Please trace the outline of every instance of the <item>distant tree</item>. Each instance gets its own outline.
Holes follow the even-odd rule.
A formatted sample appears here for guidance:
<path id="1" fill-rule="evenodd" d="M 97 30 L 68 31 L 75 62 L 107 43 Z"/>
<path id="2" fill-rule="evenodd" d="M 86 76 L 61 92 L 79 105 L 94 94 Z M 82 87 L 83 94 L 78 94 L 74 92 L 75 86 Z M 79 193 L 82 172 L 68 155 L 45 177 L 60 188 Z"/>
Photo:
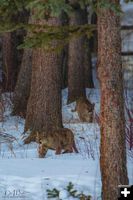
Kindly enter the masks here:
<path id="1" fill-rule="evenodd" d="M 92 63 L 92 59 L 90 45 L 90 41 L 87 37 L 85 43 L 85 48 L 84 63 L 84 74 L 85 88 L 94 88 L 93 75 Z"/>
<path id="2" fill-rule="evenodd" d="M 32 64 L 32 49 L 25 49 L 24 52 L 20 69 L 17 80 L 13 96 L 13 110 L 12 114 L 14 115 L 18 115 L 22 117 L 26 117 L 26 115 L 27 105 L 30 93 L 31 80 Z"/>
<path id="3" fill-rule="evenodd" d="M 98 36 L 97 29 L 93 31 L 93 34 L 89 41 L 90 41 L 90 45 L 91 53 L 95 56 L 97 56 L 98 45 L 98 41 L 97 34 Z M 92 24 L 95 25 L 93 24 L 97 25 L 97 14 L 94 12 L 91 17 L 91 24 Z"/>
<path id="4" fill-rule="evenodd" d="M 108 2 L 112 7 L 107 8 L 100 6 L 98 8 L 98 73 L 100 81 L 101 93 L 101 113 L 100 117 L 101 127 L 101 134 L 100 157 L 100 162 L 102 182 L 102 200 L 116 200 L 118 195 L 118 185 L 127 185 L 128 181 L 126 163 L 126 148 L 125 127 L 124 108 L 123 85 L 123 78 L 121 56 L 121 51 L 120 28 L 120 19 L 118 11 L 119 6 L 119 0 L 109 0 Z M 99 0 L 99 5 L 101 1 Z"/>
<path id="5" fill-rule="evenodd" d="M 80 97 L 85 97 L 85 92 L 84 73 L 84 65 L 85 43 L 85 36 L 82 36 L 78 38 L 74 38 L 69 42 L 68 59 L 68 103 L 70 103 L 77 100 Z M 72 3 L 74 10 L 72 14 L 71 13 L 69 23 L 72 27 L 72 25 L 82 24 L 84 23 L 83 20 L 84 20 L 83 16 L 84 12 L 81 9 L 78 3 L 74 4 L 73 5 L 73 0 Z"/>
<path id="6" fill-rule="evenodd" d="M 2 47 L 3 63 L 3 67 L 2 72 L 3 76 L 2 80 L 3 78 L 2 84 L 3 82 L 3 89 L 6 91 L 13 91 L 16 83 L 17 73 L 17 63 L 15 47 L 15 33 L 4 33 L 2 41 Z"/>
<path id="7" fill-rule="evenodd" d="M 86 36 L 84 35 L 80 35 L 82 36 L 76 37 L 71 39 L 69 43 L 68 58 L 68 103 L 70 103 L 77 100 L 78 98 L 86 96 L 85 91 L 85 87 L 93 87 L 92 73 L 91 58 L 91 57 L 88 40 Z M 69 18 L 69 24 L 70 26 L 87 24 L 87 13 L 86 9 L 81 9 L 80 4 L 79 5 L 78 1 L 75 1 L 71 0 L 73 1 L 69 1 L 73 8 L 73 11 Z"/>
<path id="8" fill-rule="evenodd" d="M 26 117 L 26 113 L 28 100 L 29 99 L 31 82 L 32 66 L 32 50 L 31 48 L 28 48 L 24 49 L 20 49 L 23 50 L 23 54 L 20 55 L 20 63 L 17 63 L 21 66 L 18 68 L 20 68 L 17 79 L 16 85 L 14 90 L 13 99 L 13 109 L 12 114 L 14 115 L 18 115 L 22 117 Z M 19 41 L 19 44 L 22 44 L 24 41 L 24 35 L 26 39 L 30 34 L 30 32 L 22 31 L 16 31 L 21 33 L 20 34 L 21 41 Z M 29 16 L 29 13 L 25 12 L 23 12 L 24 17 L 23 21 L 26 22 L 31 23 L 31 20 Z M 23 98 L 23 102 L 22 100 Z"/>
<path id="9" fill-rule="evenodd" d="M 3 89 L 7 91 L 14 91 L 15 86 L 16 84 L 17 78 L 19 71 L 22 59 L 23 53 L 23 49 L 19 49 L 18 51 L 17 47 L 23 42 L 23 39 L 25 35 L 25 31 L 21 29 L 18 29 L 18 30 L 11 32 L 6 32 L 3 34 L 2 47 L 3 65 L 3 78 L 2 76 L 3 82 Z M 16 23 L 24 23 L 28 21 L 28 12 L 25 10 L 17 12 L 16 11 L 16 15 L 14 18 L 12 14 L 12 21 Z M 6 24 L 6 21 L 5 22 Z"/>

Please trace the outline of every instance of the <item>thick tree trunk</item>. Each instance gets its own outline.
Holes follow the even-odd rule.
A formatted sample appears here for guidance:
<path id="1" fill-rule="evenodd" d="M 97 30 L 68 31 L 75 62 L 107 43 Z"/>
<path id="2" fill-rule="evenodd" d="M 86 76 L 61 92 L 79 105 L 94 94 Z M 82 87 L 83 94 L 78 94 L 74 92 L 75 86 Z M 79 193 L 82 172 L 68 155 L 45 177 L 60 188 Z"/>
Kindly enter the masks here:
<path id="1" fill-rule="evenodd" d="M 31 81 L 32 67 L 32 49 L 24 49 L 22 53 L 22 51 L 19 52 L 18 50 L 18 64 L 20 65 L 20 69 L 17 80 L 14 92 L 13 99 L 13 110 L 12 114 L 14 115 L 18 115 L 25 118 L 26 116 L 27 105 L 30 94 Z M 31 23 L 31 19 L 29 13 L 25 12 L 20 13 L 19 17 L 19 21 L 26 23 L 27 22 Z M 17 38 L 19 39 L 18 44 L 22 44 L 23 42 L 24 36 L 27 37 L 28 37 L 30 33 L 28 31 L 27 33 L 23 31 L 20 30 L 17 32 L 19 37 Z"/>
<path id="2" fill-rule="evenodd" d="M 101 140 L 100 151 L 101 155 L 100 160 L 101 171 L 102 181 L 102 200 L 116 200 L 118 196 L 118 185 L 123 185 L 128 184 L 127 172 L 126 163 L 126 150 L 125 125 L 124 110 L 123 87 L 123 78 L 121 58 L 121 52 L 120 29 L 120 21 L 118 16 L 112 11 L 105 9 L 99 8 L 98 23 L 98 65 L 98 70 L 101 87 L 101 115 L 100 119 L 101 123 Z M 110 0 L 111 4 L 112 3 L 120 4 L 118 0 Z"/>
<path id="3" fill-rule="evenodd" d="M 14 91 L 14 89 L 16 85 L 17 78 L 19 71 L 23 55 L 23 49 L 19 50 L 16 48 L 21 44 L 22 44 L 24 37 L 26 34 L 26 32 L 25 31 L 21 29 L 18 30 L 11 33 L 4 33 L 2 43 L 2 47 L 3 65 L 3 70 L 2 68 L 3 74 L 3 78 L 2 76 L 3 82 L 3 89 L 6 91 Z M 28 20 L 29 14 L 26 10 L 22 12 L 18 12 L 13 18 L 13 21 L 17 23 L 26 23 Z"/>
<path id="4" fill-rule="evenodd" d="M 90 52 L 88 40 L 86 36 L 80 36 L 82 37 L 74 38 L 72 39 L 69 44 L 68 57 L 68 103 L 70 103 L 77 100 L 78 98 L 87 96 L 86 95 L 85 92 L 85 88 L 88 87 L 92 88 L 93 87 L 94 87 L 92 76 L 91 54 Z M 74 1 L 72 0 L 71 3 L 73 7 L 74 11 L 72 15 L 70 15 L 69 23 L 71 26 L 74 25 L 80 25 L 87 24 L 88 22 L 87 18 L 87 14 L 86 10 L 82 10 L 78 4 L 78 1 Z"/>
<path id="5" fill-rule="evenodd" d="M 30 49 L 25 49 L 24 52 L 22 61 L 20 70 L 17 81 L 14 93 L 13 102 L 13 110 L 12 114 L 14 115 L 18 115 L 24 117 L 26 116 L 26 113 L 27 105 L 30 93 L 31 80 L 32 64 L 32 50 Z"/>
<path id="6" fill-rule="evenodd" d="M 61 53 L 53 52 L 46 51 L 45 49 L 41 48 L 40 48 L 33 49 L 32 70 L 32 73 L 31 90 L 27 108 L 27 113 L 26 117 L 25 130 L 26 131 L 30 129 L 33 132 L 30 134 L 37 132 L 35 131 L 43 132 L 41 131 L 46 131 L 46 132 L 50 129 L 54 128 L 54 129 L 62 127 L 61 101 L 61 82 L 62 84 L 61 77 Z M 42 24 L 55 25 L 60 25 L 60 20 L 57 18 L 51 18 L 47 21 L 48 22 L 44 21 L 38 22 Z M 54 41 L 52 45 L 56 48 L 57 42 L 58 41 Z M 35 138 L 32 139 L 35 140 Z"/>
<path id="7" fill-rule="evenodd" d="M 62 50 L 62 60 L 61 64 L 62 68 L 62 89 L 66 88 L 68 84 L 68 44 L 66 44 Z M 69 25 L 68 15 L 64 12 L 63 11 L 60 18 L 61 20 L 61 25 L 64 26 Z M 67 31 L 66 34 L 67 35 L 68 35 Z"/>
<path id="8" fill-rule="evenodd" d="M 89 40 L 86 36 L 85 47 L 85 51 L 84 64 L 84 68 L 85 88 L 94 88 L 93 76 L 92 61 L 92 57 L 91 52 L 92 54 L 90 47 L 90 38 Z M 89 14 L 85 8 L 84 13 L 84 19 L 86 24 L 91 22 L 89 20 L 88 18 Z"/>
<path id="9" fill-rule="evenodd" d="M 66 45 L 62 51 L 62 61 L 61 65 L 62 67 L 62 89 L 65 89 L 67 87 L 68 83 L 68 45 Z"/>
<path id="10" fill-rule="evenodd" d="M 90 47 L 91 53 L 95 56 L 97 56 L 98 46 L 98 38 L 97 34 L 98 36 L 97 30 L 94 30 L 93 33 L 93 35 L 90 39 Z M 91 20 L 91 24 L 93 24 L 97 25 L 97 17 L 96 13 L 93 13 L 92 16 Z"/>
<path id="11" fill-rule="evenodd" d="M 13 91 L 16 83 L 17 73 L 18 70 L 17 69 L 15 53 L 15 49 L 14 45 L 15 35 L 14 33 L 5 33 L 3 37 L 2 45 L 3 55 L 3 79 L 2 77 L 3 81 L 3 89 L 6 91 Z"/>
<path id="12" fill-rule="evenodd" d="M 93 77 L 92 66 L 91 53 L 89 45 L 89 41 L 86 37 L 85 55 L 84 62 L 84 72 L 85 88 L 94 88 Z"/>
<path id="13" fill-rule="evenodd" d="M 85 46 L 85 36 L 81 36 L 81 37 L 71 39 L 70 43 L 69 41 L 68 60 L 68 103 L 70 103 L 77 100 L 78 98 L 87 96 L 86 95 L 85 92 L 84 71 L 84 64 Z M 84 24 L 84 18 L 85 18 L 84 14 L 85 14 L 83 10 L 81 10 L 80 6 L 77 4 L 75 3 L 78 1 L 74 1 L 72 0 L 71 3 L 73 6 L 74 10 L 73 12 L 70 16 L 69 23 L 71 26 L 74 25 L 79 25 Z"/>

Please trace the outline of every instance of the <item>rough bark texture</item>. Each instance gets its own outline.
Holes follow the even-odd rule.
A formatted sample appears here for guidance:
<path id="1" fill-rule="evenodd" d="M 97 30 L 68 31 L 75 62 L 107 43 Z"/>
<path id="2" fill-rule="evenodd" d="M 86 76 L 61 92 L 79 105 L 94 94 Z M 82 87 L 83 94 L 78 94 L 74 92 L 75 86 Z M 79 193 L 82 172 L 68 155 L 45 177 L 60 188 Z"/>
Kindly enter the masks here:
<path id="1" fill-rule="evenodd" d="M 85 41 L 85 48 L 84 63 L 84 74 L 85 84 L 85 88 L 94 88 L 93 76 L 92 65 L 92 59 L 90 45 L 90 38 L 89 40 L 86 36 Z M 89 23 L 90 23 L 88 18 L 89 14 L 85 8 L 84 10 L 84 23 L 88 24 Z"/>
<path id="2" fill-rule="evenodd" d="M 2 72 L 3 62 L 2 49 L 2 37 L 0 37 L 0 86 L 2 90 Z"/>
<path id="3" fill-rule="evenodd" d="M 26 113 L 27 105 L 30 93 L 31 80 L 32 64 L 32 50 L 30 49 L 25 49 L 24 52 L 22 61 L 20 70 L 17 81 L 14 93 L 13 102 L 13 115 L 18 115 L 24 117 L 26 116 Z"/>
<path id="4" fill-rule="evenodd" d="M 66 88 L 68 84 L 68 44 L 66 44 L 62 50 L 62 60 L 61 64 L 62 68 L 62 89 Z M 60 17 L 61 21 L 61 25 L 64 26 L 68 25 L 69 23 L 68 15 L 64 12 L 63 11 Z M 66 35 L 68 34 L 66 31 Z"/>
<path id="5" fill-rule="evenodd" d="M 15 86 L 16 84 L 17 78 L 19 71 L 23 55 L 23 49 L 18 50 L 17 47 L 21 44 L 22 44 L 25 34 L 26 36 L 26 31 L 22 30 L 23 29 L 18 29 L 18 30 L 11 33 L 4 33 L 2 41 L 2 48 L 3 66 L 2 72 L 3 74 L 2 79 L 3 85 L 3 89 L 6 91 L 14 91 Z M 29 15 L 29 14 L 26 10 L 22 12 L 18 12 L 15 16 L 12 16 L 12 20 L 16 23 L 27 23 Z"/>
<path id="6" fill-rule="evenodd" d="M 85 97 L 85 92 L 84 73 L 84 63 L 85 45 L 85 36 L 81 36 L 81 37 L 71 39 L 70 44 L 69 42 L 68 60 L 68 103 L 70 103 L 77 100 L 80 97 Z M 75 8 L 73 14 L 71 14 L 69 24 L 72 25 L 77 25 L 84 24 L 84 11 L 80 9 L 80 7 L 77 8 L 73 7 Z M 75 3 L 75 1 L 73 2 Z M 73 5 L 75 6 L 75 4 Z"/>
<path id="7" fill-rule="evenodd" d="M 61 62 L 62 70 L 62 89 L 66 88 L 68 84 L 68 45 L 67 45 L 63 48 L 62 53 L 62 64 Z"/>
<path id="8" fill-rule="evenodd" d="M 14 115 L 18 115 L 25 118 L 26 116 L 27 105 L 30 94 L 31 81 L 32 67 L 32 49 L 25 49 L 22 51 L 18 51 L 18 65 L 20 65 L 20 69 L 17 80 L 14 92 L 13 101 L 13 110 L 12 114 Z M 20 21 L 26 23 L 31 23 L 32 18 L 31 20 L 30 14 L 25 11 L 21 13 L 20 14 L 18 17 L 18 21 Z M 18 30 L 18 40 L 19 38 L 18 44 L 22 44 L 24 39 L 24 36 L 27 37 L 31 34 L 30 33 L 22 30 Z"/>
<path id="9" fill-rule="evenodd" d="M 123 185 L 128 184 L 127 172 L 126 163 L 125 126 L 124 109 L 123 86 L 123 78 L 121 58 L 121 52 L 120 29 L 120 21 L 118 16 L 112 11 L 104 9 L 99 9 L 100 14 L 98 16 L 98 70 L 101 87 L 101 114 L 100 118 L 101 124 L 101 130 L 100 161 L 102 181 L 102 200 L 117 200 L 118 194 L 118 185 Z M 116 3 L 118 6 L 119 0 L 110 0 L 111 3 Z"/>
<path id="10" fill-rule="evenodd" d="M 3 37 L 2 45 L 3 55 L 3 89 L 6 91 L 10 91 L 14 90 L 15 84 L 16 84 L 17 72 L 18 71 L 16 62 L 15 51 L 15 47 L 14 42 L 15 38 L 13 37 L 15 37 L 15 33 L 5 33 Z"/>
<path id="11" fill-rule="evenodd" d="M 47 51 L 41 48 L 37 48 L 33 50 L 32 71 L 31 90 L 27 108 L 26 122 L 25 127 L 25 131 L 29 130 L 29 129 L 33 131 L 34 132 L 39 131 L 40 134 L 42 131 L 46 131 L 46 132 L 50 129 L 54 128 L 54 129 L 62 127 L 61 103 L 61 54 L 56 52 L 51 52 Z M 38 23 L 52 25 L 60 25 L 60 20 L 57 18 L 51 18 L 46 22 L 47 21 L 35 22 Z M 54 41 L 52 45 L 53 45 L 54 48 L 57 44 L 57 41 Z"/>
<path id="12" fill-rule="evenodd" d="M 97 56 L 98 46 L 98 35 L 97 37 L 98 34 L 96 29 L 94 32 L 93 30 L 93 35 L 90 39 L 90 47 L 91 53 L 95 56 Z M 93 13 L 92 16 L 91 20 L 91 24 L 93 24 L 97 25 L 97 17 L 96 13 Z"/>
<path id="13" fill-rule="evenodd" d="M 92 68 L 91 53 L 89 45 L 89 41 L 86 37 L 85 55 L 84 58 L 84 76 L 85 84 L 85 88 L 94 88 L 93 77 Z"/>

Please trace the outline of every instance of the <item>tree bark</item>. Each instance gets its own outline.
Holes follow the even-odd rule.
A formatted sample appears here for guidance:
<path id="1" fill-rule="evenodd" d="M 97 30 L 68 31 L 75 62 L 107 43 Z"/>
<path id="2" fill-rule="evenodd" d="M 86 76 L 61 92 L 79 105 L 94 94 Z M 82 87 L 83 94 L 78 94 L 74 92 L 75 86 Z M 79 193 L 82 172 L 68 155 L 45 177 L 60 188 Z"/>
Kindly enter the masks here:
<path id="1" fill-rule="evenodd" d="M 25 131 L 30 130 L 32 131 L 31 136 L 34 132 L 38 131 L 39 133 L 43 131 L 47 132 L 50 129 L 54 128 L 54 129 L 62 127 L 61 100 L 61 82 L 62 84 L 61 75 L 61 53 L 62 52 L 58 53 L 54 51 L 51 52 L 46 50 L 42 48 L 35 48 L 37 49 L 33 49 L 32 70 L 31 90 L 27 108 L 27 111 L 25 127 Z M 57 18 L 49 18 L 49 20 L 47 21 L 43 20 L 39 22 L 34 22 L 36 23 L 52 25 L 60 25 L 60 20 Z M 56 47 L 57 43 L 56 39 L 52 44 L 52 47 Z M 34 136 L 32 140 L 35 140 Z"/>
<path id="2" fill-rule="evenodd" d="M 20 29 L 19 30 L 9 33 L 4 33 L 2 42 L 2 46 L 3 64 L 3 70 L 2 68 L 3 74 L 2 78 L 3 80 L 3 89 L 6 91 L 14 91 L 14 89 L 16 85 L 17 77 L 19 72 L 22 59 L 23 55 L 23 49 L 19 49 L 18 51 L 17 47 L 21 44 L 22 44 L 24 37 L 26 34 L 26 32 L 24 30 Z M 12 16 L 12 20 L 17 23 L 26 23 L 28 20 L 29 15 L 28 11 L 24 10 L 19 12 L 14 16 Z"/>
<path id="3" fill-rule="evenodd" d="M 122 70 L 121 51 L 120 28 L 120 20 L 118 15 L 109 9 L 99 8 L 98 21 L 98 73 L 100 81 L 101 93 L 101 117 L 100 115 L 101 129 L 100 162 L 102 181 L 102 200 L 116 200 L 118 196 L 118 185 L 127 185 L 128 181 L 126 163 L 126 146 L 125 127 L 124 108 L 123 85 L 123 75 Z M 120 1 L 116 0 L 110 0 L 110 3 L 114 3 L 118 6 Z"/>
<path id="4" fill-rule="evenodd" d="M 89 39 L 86 38 L 85 54 L 84 63 L 84 72 L 85 88 L 94 88 L 93 76 L 92 67 L 92 61 L 91 52 L 89 44 Z"/>
<path id="5" fill-rule="evenodd" d="M 68 45 L 65 45 L 65 46 L 62 51 L 62 64 L 61 62 L 62 70 L 62 89 L 65 89 L 68 85 Z"/>
<path id="6" fill-rule="evenodd" d="M 86 37 L 85 45 L 85 49 L 84 64 L 84 72 L 85 84 L 85 88 L 94 88 L 93 76 L 92 61 L 92 57 L 91 52 L 92 54 L 90 47 L 90 42 L 91 40 Z M 84 9 L 84 20 L 86 24 L 90 23 L 88 19 L 89 12 L 88 14 L 87 9 Z"/>
<path id="7" fill-rule="evenodd" d="M 97 56 L 98 46 L 98 35 L 97 30 L 94 30 L 93 33 L 93 35 L 90 39 L 90 45 L 91 53 L 95 56 Z M 94 11 L 93 15 L 92 13 L 91 24 L 93 24 L 97 25 L 97 15 Z"/>
<path id="8" fill-rule="evenodd" d="M 86 96 L 85 91 L 84 72 L 84 63 L 85 45 L 85 36 L 81 36 L 81 37 L 71 39 L 70 43 L 69 41 L 68 59 L 68 103 L 71 103 L 81 97 L 85 97 Z M 79 7 L 73 10 L 75 11 L 71 14 L 69 23 L 71 26 L 74 25 L 80 25 L 84 23 L 84 13 Z M 74 5 L 75 7 L 75 4 Z"/>
<path id="9" fill-rule="evenodd" d="M 18 115 L 25 118 L 26 116 L 27 107 L 28 101 L 30 94 L 31 81 L 32 67 L 32 49 L 27 49 L 29 48 L 25 49 L 21 52 L 18 52 L 18 58 L 20 58 L 18 63 L 20 66 L 20 70 L 18 75 L 16 84 L 13 97 L 13 110 L 12 114 L 14 115 Z M 28 13 L 25 11 L 21 13 L 19 13 L 18 20 L 19 21 L 26 23 L 30 23 L 32 22 L 31 20 L 30 13 Z M 23 43 L 24 36 L 29 38 L 30 32 L 23 31 L 19 30 L 18 33 L 19 37 L 18 37 L 20 41 L 18 41 L 18 43 L 19 45 Z"/>
<path id="10" fill-rule="evenodd" d="M 32 64 L 32 50 L 30 49 L 25 49 L 24 52 L 22 61 L 20 70 L 17 81 L 14 93 L 13 100 L 13 110 L 12 114 L 14 115 L 18 115 L 22 117 L 26 117 L 26 115 L 27 105 L 30 93 L 31 80 Z"/>
<path id="11" fill-rule="evenodd" d="M 16 83 L 17 75 L 17 70 L 18 72 L 17 65 L 17 60 L 15 56 L 15 47 L 14 43 L 15 37 L 15 33 L 5 33 L 3 36 L 2 46 L 3 60 L 3 79 L 3 89 L 6 91 L 13 91 Z"/>

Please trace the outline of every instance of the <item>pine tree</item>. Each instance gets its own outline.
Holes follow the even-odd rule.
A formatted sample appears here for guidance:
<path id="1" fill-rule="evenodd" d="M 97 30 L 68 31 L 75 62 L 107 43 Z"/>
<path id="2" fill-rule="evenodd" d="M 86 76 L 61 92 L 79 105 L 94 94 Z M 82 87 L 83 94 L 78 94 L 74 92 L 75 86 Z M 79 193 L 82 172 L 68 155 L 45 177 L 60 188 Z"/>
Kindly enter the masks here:
<path id="1" fill-rule="evenodd" d="M 13 110 L 12 114 L 15 115 L 21 116 L 22 117 L 26 117 L 26 115 L 27 105 L 30 93 L 31 80 L 32 64 L 32 49 L 25 49 L 24 52 L 21 65 L 16 84 L 13 96 Z"/>
<path id="2" fill-rule="evenodd" d="M 87 96 L 86 95 L 85 91 L 84 70 L 84 64 L 85 46 L 85 36 L 81 36 L 81 37 L 71 39 L 70 43 L 69 41 L 68 60 L 68 103 L 70 103 L 77 100 L 78 98 Z M 85 19 L 84 12 L 80 7 L 80 6 L 77 1 L 72 1 L 74 0 L 70 1 L 72 5 L 74 10 L 72 14 L 70 16 L 69 22 L 70 26 L 75 25 L 79 25 L 84 24 Z"/>
<path id="3" fill-rule="evenodd" d="M 99 6 L 98 23 L 98 73 L 100 82 L 101 92 L 101 114 L 100 118 L 101 134 L 100 157 L 100 162 L 102 181 L 102 200 L 116 200 L 118 195 L 118 185 L 127 185 L 128 181 L 126 163 L 126 148 L 125 141 L 126 143 L 125 132 L 124 104 L 123 91 L 123 78 L 121 56 L 121 51 L 120 28 L 120 18 L 117 12 L 119 6 L 119 0 L 109 0 L 108 3 L 112 4 L 114 9 L 111 7 L 107 8 Z"/>
<path id="4" fill-rule="evenodd" d="M 2 47 L 3 63 L 3 68 L 2 73 L 3 71 L 3 76 L 2 80 L 3 88 L 5 91 L 13 91 L 16 83 L 17 73 L 18 72 L 17 67 L 17 60 L 15 56 L 16 51 L 15 50 L 15 39 L 16 41 L 15 33 L 4 33 L 2 41 Z"/>
<path id="5" fill-rule="evenodd" d="M 21 57 L 21 60 L 19 73 L 17 79 L 16 85 L 14 90 L 13 99 L 13 109 L 12 113 L 13 115 L 17 115 L 22 117 L 26 117 L 26 113 L 28 100 L 30 95 L 31 78 L 32 72 L 32 49 L 28 48 L 24 49 L 23 48 L 23 53 Z M 23 18 L 24 22 L 26 22 L 31 23 L 31 19 L 29 16 L 29 12 L 27 15 L 27 12 L 23 12 L 24 17 Z M 30 34 L 29 32 L 24 33 L 26 32 L 22 31 L 22 35 L 26 37 L 26 38 L 31 35 Z M 23 36 L 22 39 L 24 39 Z M 23 102 L 22 100 L 23 98 Z M 23 43 L 23 40 L 22 41 Z"/>
<path id="6" fill-rule="evenodd" d="M 34 50 L 33 48 L 32 71 L 31 89 L 27 109 L 27 111 L 25 127 L 25 131 L 30 130 L 32 131 L 31 136 L 32 139 L 36 137 L 32 137 L 32 132 L 33 134 L 37 131 L 41 133 L 42 131 L 46 131 L 46 132 L 50 129 L 54 128 L 54 129 L 62 127 L 61 101 L 61 52 L 59 53 L 55 51 L 50 52 L 50 51 L 43 48 L 35 48 Z M 60 19 L 55 17 L 52 17 L 47 20 L 35 20 L 34 23 L 44 24 L 51 25 L 59 25 L 61 24 Z M 55 40 L 51 42 L 51 46 L 55 49 L 58 42 Z"/>

